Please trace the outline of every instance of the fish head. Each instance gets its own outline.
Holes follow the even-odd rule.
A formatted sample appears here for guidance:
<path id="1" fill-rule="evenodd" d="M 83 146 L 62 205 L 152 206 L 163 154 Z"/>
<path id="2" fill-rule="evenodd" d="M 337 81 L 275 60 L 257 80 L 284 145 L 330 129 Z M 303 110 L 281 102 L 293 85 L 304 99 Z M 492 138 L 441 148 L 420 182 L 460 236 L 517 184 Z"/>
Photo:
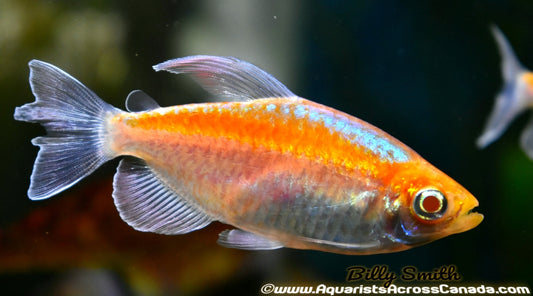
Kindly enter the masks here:
<path id="1" fill-rule="evenodd" d="M 448 176 L 425 161 L 421 161 L 419 164 L 403 170 L 397 174 L 398 180 L 395 185 L 397 197 L 396 204 L 396 213 L 393 224 L 390 229 L 394 229 L 393 236 L 396 241 L 409 246 L 419 245 L 454 234 L 470 230 L 480 224 L 483 219 L 483 215 L 472 211 L 479 204 L 476 198 L 462 186 Z"/>

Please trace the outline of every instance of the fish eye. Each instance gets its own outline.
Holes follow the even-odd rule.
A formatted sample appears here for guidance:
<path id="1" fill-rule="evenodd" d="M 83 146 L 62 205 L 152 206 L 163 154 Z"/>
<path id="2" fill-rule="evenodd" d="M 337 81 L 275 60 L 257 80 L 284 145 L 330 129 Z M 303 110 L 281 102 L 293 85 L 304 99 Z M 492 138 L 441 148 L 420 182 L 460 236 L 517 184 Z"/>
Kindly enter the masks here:
<path id="1" fill-rule="evenodd" d="M 447 207 L 447 200 L 443 193 L 435 189 L 421 189 L 416 195 L 413 202 L 413 206 L 415 214 L 420 218 L 426 220 L 435 220 L 441 218 L 446 211 Z"/>

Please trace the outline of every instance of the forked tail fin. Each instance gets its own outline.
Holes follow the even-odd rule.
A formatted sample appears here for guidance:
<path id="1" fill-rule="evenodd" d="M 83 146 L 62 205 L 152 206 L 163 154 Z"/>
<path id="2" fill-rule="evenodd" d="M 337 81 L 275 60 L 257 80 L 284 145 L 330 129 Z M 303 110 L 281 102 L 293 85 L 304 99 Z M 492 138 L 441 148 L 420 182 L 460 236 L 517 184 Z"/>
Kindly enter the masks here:
<path id="1" fill-rule="evenodd" d="M 530 84 L 526 78 L 531 77 L 528 70 L 521 65 L 509 43 L 502 32 L 495 26 L 491 26 L 491 31 L 496 41 L 501 58 L 501 66 L 502 76 L 504 84 L 502 89 L 496 97 L 493 109 L 485 125 L 483 132 L 478 138 L 476 144 L 480 148 L 484 148 L 496 140 L 503 134 L 510 124 L 519 114 L 528 109 L 532 102 L 533 97 L 529 94 Z"/>
<path id="2" fill-rule="evenodd" d="M 70 187 L 91 173 L 106 161 L 114 157 L 111 152 L 106 150 L 105 139 L 105 121 L 108 115 L 116 113 L 120 111 L 102 100 L 94 93 L 77 80 L 62 70 L 50 64 L 35 59 L 29 62 L 30 72 L 30 85 L 36 100 L 15 109 L 14 118 L 20 121 L 39 123 L 48 131 L 46 136 L 34 138 L 31 143 L 40 147 L 33 169 L 28 194 L 30 199 L 35 200 L 44 199 L 54 195 Z"/>

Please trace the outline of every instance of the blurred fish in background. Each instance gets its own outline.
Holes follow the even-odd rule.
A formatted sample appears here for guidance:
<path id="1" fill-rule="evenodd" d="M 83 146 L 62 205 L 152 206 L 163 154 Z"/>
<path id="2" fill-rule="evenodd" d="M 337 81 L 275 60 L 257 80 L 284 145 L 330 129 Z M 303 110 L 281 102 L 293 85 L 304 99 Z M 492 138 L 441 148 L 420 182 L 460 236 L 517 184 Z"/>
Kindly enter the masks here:
<path id="1" fill-rule="evenodd" d="M 524 67 L 517 58 L 509 42 L 499 28 L 493 25 L 491 31 L 496 41 L 501 58 L 501 68 L 504 84 L 501 91 L 496 97 L 495 103 L 482 134 L 477 140 L 477 147 L 484 148 L 499 138 L 505 131 L 514 119 L 527 110 L 533 108 L 533 73 Z M 520 144 L 523 150 L 529 158 L 533 160 L 533 116 L 527 125 L 524 129 L 520 138 Z"/>

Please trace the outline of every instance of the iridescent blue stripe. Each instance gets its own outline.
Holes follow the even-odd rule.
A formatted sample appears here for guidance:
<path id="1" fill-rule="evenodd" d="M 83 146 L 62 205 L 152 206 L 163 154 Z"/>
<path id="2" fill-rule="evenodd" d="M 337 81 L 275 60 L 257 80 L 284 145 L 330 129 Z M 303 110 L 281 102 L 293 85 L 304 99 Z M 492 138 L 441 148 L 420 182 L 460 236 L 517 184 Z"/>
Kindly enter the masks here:
<path id="1" fill-rule="evenodd" d="M 372 151 L 381 158 L 390 162 L 407 162 L 409 159 L 408 153 L 401 148 L 388 141 L 388 139 L 381 137 L 373 130 L 358 123 L 350 120 L 346 117 L 342 116 L 337 116 L 331 112 L 323 109 L 319 109 L 311 106 L 306 106 L 309 120 L 316 122 L 322 122 L 326 127 L 335 131 L 343 135 L 353 143 L 353 144 L 362 146 Z M 297 109 L 303 105 L 296 107 L 294 112 L 296 117 L 304 113 L 300 110 Z"/>
<path id="2" fill-rule="evenodd" d="M 278 112 L 284 116 L 293 116 L 299 119 L 305 120 L 306 119 L 315 122 L 320 122 L 326 127 L 341 134 L 353 144 L 364 147 L 368 149 L 380 157 L 380 158 L 389 162 L 405 162 L 409 161 L 409 154 L 400 147 L 396 146 L 387 139 L 380 136 L 372 129 L 352 120 L 346 116 L 336 114 L 326 109 L 308 105 L 309 104 L 294 104 L 294 100 L 287 100 L 287 104 L 283 104 L 279 105 L 271 103 L 266 106 L 267 112 Z M 249 104 L 242 104 L 241 109 L 236 109 L 233 102 L 228 102 L 217 106 L 221 109 L 226 109 L 245 114 L 249 111 L 254 110 L 261 109 L 262 105 Z M 196 109 L 198 105 L 193 104 L 181 106 L 181 108 Z M 204 112 L 214 111 L 213 106 L 204 106 Z"/>

